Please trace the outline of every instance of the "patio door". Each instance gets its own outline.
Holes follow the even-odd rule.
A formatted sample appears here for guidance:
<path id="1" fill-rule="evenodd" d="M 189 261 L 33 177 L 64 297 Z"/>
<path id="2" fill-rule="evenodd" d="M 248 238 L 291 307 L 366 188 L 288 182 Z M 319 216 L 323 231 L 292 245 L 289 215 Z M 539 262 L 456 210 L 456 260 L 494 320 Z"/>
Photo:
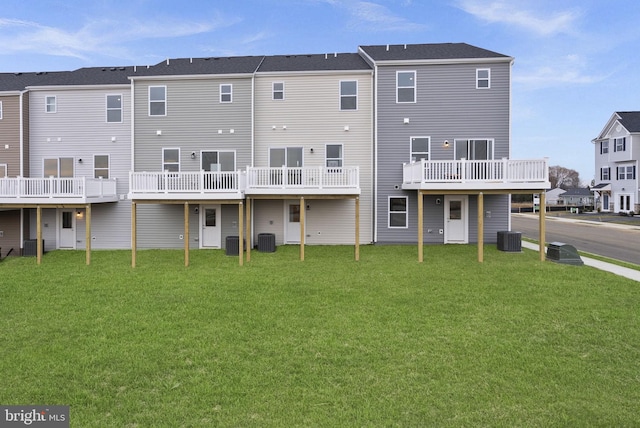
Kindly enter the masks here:
<path id="1" fill-rule="evenodd" d="M 270 148 L 269 165 L 272 168 L 280 168 L 284 166 L 288 168 L 303 168 L 303 149 L 300 147 L 287 147 L 283 148 Z M 300 169 L 295 169 L 287 172 L 286 183 L 289 185 L 302 185 L 302 173 Z M 279 177 L 280 183 L 275 184 L 281 184 L 282 177 Z"/>
<path id="2" fill-rule="evenodd" d="M 301 230 L 300 225 L 300 201 L 286 201 L 285 204 L 285 243 L 300 243 L 300 234 Z"/>
<path id="3" fill-rule="evenodd" d="M 221 248 L 221 228 L 220 224 L 221 216 L 221 205 L 204 205 L 200 207 L 202 231 L 201 240 L 201 248 Z"/>
<path id="4" fill-rule="evenodd" d="M 75 248 L 76 238 L 76 222 L 74 210 L 61 210 L 59 218 L 60 223 L 59 232 L 59 248 L 64 249 L 71 249 Z"/>
<path id="5" fill-rule="evenodd" d="M 464 195 L 445 195 L 445 228 L 444 232 L 445 236 L 445 243 L 468 243 L 468 196 Z"/>

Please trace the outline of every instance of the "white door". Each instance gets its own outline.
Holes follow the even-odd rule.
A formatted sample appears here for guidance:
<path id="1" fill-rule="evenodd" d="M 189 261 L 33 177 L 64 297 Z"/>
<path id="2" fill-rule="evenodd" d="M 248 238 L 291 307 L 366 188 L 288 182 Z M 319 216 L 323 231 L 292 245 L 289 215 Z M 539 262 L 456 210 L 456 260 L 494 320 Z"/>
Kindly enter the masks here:
<path id="1" fill-rule="evenodd" d="M 64 249 L 71 249 L 75 248 L 76 234 L 76 223 L 75 214 L 74 210 L 62 210 L 60 213 L 60 223 L 59 234 L 60 238 L 59 243 L 59 248 Z"/>
<path id="2" fill-rule="evenodd" d="M 202 232 L 201 241 L 201 248 L 221 248 L 221 228 L 220 224 L 221 218 L 221 205 L 205 205 L 200 207 Z"/>
<path id="3" fill-rule="evenodd" d="M 286 201 L 285 206 L 285 243 L 300 243 L 300 231 L 301 233 L 300 224 L 300 201 Z"/>
<path id="4" fill-rule="evenodd" d="M 445 195 L 445 243 L 468 243 L 468 196 L 464 195 Z"/>

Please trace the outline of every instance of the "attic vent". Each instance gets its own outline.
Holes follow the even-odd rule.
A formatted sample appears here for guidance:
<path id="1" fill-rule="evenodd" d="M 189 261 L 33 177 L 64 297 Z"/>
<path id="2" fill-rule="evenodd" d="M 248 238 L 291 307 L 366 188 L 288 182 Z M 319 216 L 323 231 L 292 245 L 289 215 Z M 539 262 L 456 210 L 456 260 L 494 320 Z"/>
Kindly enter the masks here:
<path id="1" fill-rule="evenodd" d="M 325 59 L 328 59 L 328 54 L 325 54 Z"/>
<path id="2" fill-rule="evenodd" d="M 334 58 L 337 58 L 337 53 L 338 52 L 334 53 Z"/>
<path id="3" fill-rule="evenodd" d="M 404 45 L 404 49 L 406 50 L 407 49 L 407 45 L 405 43 Z"/>
<path id="4" fill-rule="evenodd" d="M 120 67 L 119 70 L 123 71 L 127 68 L 124 67 Z"/>
<path id="5" fill-rule="evenodd" d="M 386 51 L 389 51 L 389 46 L 387 43 L 386 47 Z"/>
<path id="6" fill-rule="evenodd" d="M 169 60 L 167 57 L 166 64 L 167 66 L 171 64 L 169 64 Z"/>
<path id="7" fill-rule="evenodd" d="M 17 76 L 19 76 L 23 74 L 21 72 L 17 72 L 13 74 Z"/>
<path id="8" fill-rule="evenodd" d="M 113 67 L 109 69 L 112 71 L 115 71 L 116 69 L 117 68 Z"/>

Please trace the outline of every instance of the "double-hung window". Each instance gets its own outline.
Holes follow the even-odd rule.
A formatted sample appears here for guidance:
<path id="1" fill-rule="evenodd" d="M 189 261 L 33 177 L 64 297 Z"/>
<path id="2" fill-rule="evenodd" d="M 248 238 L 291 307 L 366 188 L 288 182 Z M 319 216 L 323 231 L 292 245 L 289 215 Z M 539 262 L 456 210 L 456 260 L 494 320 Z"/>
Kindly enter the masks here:
<path id="1" fill-rule="evenodd" d="M 109 155 L 94 155 L 94 178 L 100 178 L 109 179 Z"/>
<path id="2" fill-rule="evenodd" d="M 490 80 L 491 70 L 487 68 L 481 69 L 476 69 L 476 89 L 490 89 Z"/>
<path id="3" fill-rule="evenodd" d="M 393 197 L 389 196 L 388 227 L 391 228 L 408 228 L 408 197 Z"/>
<path id="4" fill-rule="evenodd" d="M 600 179 L 604 181 L 606 180 L 610 180 L 610 167 L 602 167 L 601 170 Z"/>
<path id="5" fill-rule="evenodd" d="M 122 95 L 106 95 L 106 117 L 108 123 L 122 123 Z"/>
<path id="6" fill-rule="evenodd" d="M 45 99 L 45 112 L 48 113 L 56 113 L 57 111 L 57 101 L 56 96 L 46 96 Z"/>
<path id="7" fill-rule="evenodd" d="M 7 177 L 8 175 L 8 169 L 7 164 L 0 164 L 0 178 Z"/>
<path id="8" fill-rule="evenodd" d="M 625 151 L 626 149 L 626 137 L 622 137 L 620 138 L 614 138 L 614 152 L 618 152 Z"/>
<path id="9" fill-rule="evenodd" d="M 232 101 L 232 85 L 230 84 L 221 84 L 220 87 L 220 103 L 231 103 Z"/>
<path id="10" fill-rule="evenodd" d="M 618 176 L 618 180 L 634 180 L 636 177 L 636 170 L 635 165 L 626 165 L 628 166 L 623 166 L 617 167 Z"/>
<path id="11" fill-rule="evenodd" d="M 167 86 L 149 86 L 149 116 L 166 116 L 167 108 Z"/>
<path id="12" fill-rule="evenodd" d="M 600 154 L 607 154 L 609 151 L 609 141 L 602 141 L 601 143 L 600 150 Z"/>
<path id="13" fill-rule="evenodd" d="M 398 71 L 396 75 L 396 86 L 397 91 L 396 103 L 416 103 L 416 71 Z"/>
<path id="14" fill-rule="evenodd" d="M 411 146 L 411 150 L 410 159 L 413 162 L 423 160 L 429 160 L 429 155 L 430 137 L 411 137 L 410 142 Z"/>
<path id="15" fill-rule="evenodd" d="M 340 110 L 357 110 L 357 103 L 358 81 L 340 81 Z"/>
<path id="16" fill-rule="evenodd" d="M 275 100 L 284 100 L 285 95 L 284 94 L 284 82 L 273 82 L 272 87 L 272 99 Z"/>
<path id="17" fill-rule="evenodd" d="M 163 148 L 163 159 L 162 170 L 172 172 L 180 172 L 180 148 Z"/>
<path id="18" fill-rule="evenodd" d="M 342 144 L 326 144 L 326 166 L 330 172 L 338 172 L 343 165 L 343 148 Z"/>
<path id="19" fill-rule="evenodd" d="M 455 154 L 457 160 L 464 158 L 470 160 L 493 160 L 493 139 L 455 139 Z"/>

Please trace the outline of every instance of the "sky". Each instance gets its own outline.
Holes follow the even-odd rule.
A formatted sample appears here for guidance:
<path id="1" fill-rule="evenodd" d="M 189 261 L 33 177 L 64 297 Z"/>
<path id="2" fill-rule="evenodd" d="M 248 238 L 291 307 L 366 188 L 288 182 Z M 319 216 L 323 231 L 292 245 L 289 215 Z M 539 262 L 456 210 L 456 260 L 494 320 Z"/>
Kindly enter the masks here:
<path id="1" fill-rule="evenodd" d="M 359 45 L 463 42 L 514 57 L 512 85 L 511 159 L 530 159 L 548 157 L 550 166 L 557 165 L 578 171 L 583 184 L 588 185 L 594 177 L 594 148 L 591 140 L 598 135 L 614 112 L 640 110 L 640 2 L 636 0 L 272 0 L 197 1 L 182 0 L 2 0 L 0 7 L 0 72 L 56 71 L 98 66 L 151 65 L 168 58 L 356 52 Z"/>

